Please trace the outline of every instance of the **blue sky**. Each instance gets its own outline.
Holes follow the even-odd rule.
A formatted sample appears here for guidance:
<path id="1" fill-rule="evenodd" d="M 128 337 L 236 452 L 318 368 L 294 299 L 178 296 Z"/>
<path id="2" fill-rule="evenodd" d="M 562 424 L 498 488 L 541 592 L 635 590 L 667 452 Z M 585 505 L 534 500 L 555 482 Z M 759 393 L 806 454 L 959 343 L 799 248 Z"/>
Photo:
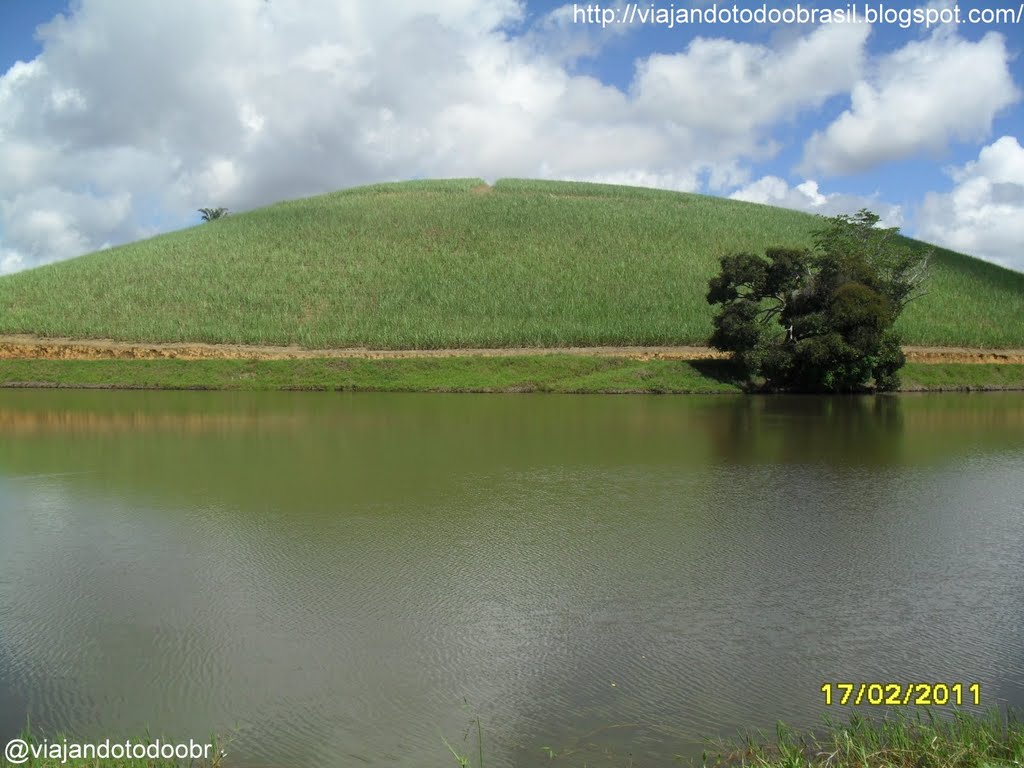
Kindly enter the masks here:
<path id="1" fill-rule="evenodd" d="M 5 71 L 17 60 L 30 60 L 42 52 L 42 46 L 35 38 L 35 30 L 38 25 L 46 22 L 59 13 L 65 12 L 68 6 L 67 0 L 14 0 L 4 4 L 1 11 L 3 23 L 0 27 L 0 69 Z"/>
<path id="2" fill-rule="evenodd" d="M 1008 3 L 799 3 L 803 9 L 910 10 L 960 16 L 960 24 L 838 23 L 696 23 L 691 14 L 735 6 L 706 0 L 634 3 L 633 23 L 587 24 L 575 10 L 628 16 L 631 3 L 569 3 L 504 0 L 237 0 L 124 3 L 118 0 L 7 0 L 0 4 L 0 168 L 0 272 L 14 271 L 196 222 L 198 206 L 222 205 L 238 211 L 280 200 L 376 181 L 455 176 L 563 178 L 664 187 L 785 206 L 828 215 L 870 207 L 905 232 L 1024 271 L 1024 25 L 972 23 L 970 13 L 1000 8 L 1024 16 L 1024 7 Z M 657 10 L 674 15 L 674 27 L 636 20 Z M 770 1 L 764 9 L 794 12 L 798 3 Z M 762 4 L 736 1 L 735 7 L 754 11 Z"/>
<path id="3" fill-rule="evenodd" d="M 796 32 L 798 27 L 754 24 L 715 28 L 691 26 L 635 25 L 631 32 L 622 36 L 595 56 L 580 61 L 575 68 L 624 89 L 629 87 L 635 61 L 653 53 L 672 54 L 684 49 L 695 37 L 724 34 L 730 40 L 754 44 L 770 44 L 779 37 Z M 943 167 L 960 165 L 977 158 L 978 142 L 953 140 L 936 150 L 914 153 L 884 166 L 844 176 L 843 192 L 866 197 L 884 192 L 887 199 L 906 201 L 904 206 L 947 181 Z M 829 99 L 822 107 L 795 115 L 791 125 L 782 125 L 775 134 L 787 144 L 777 156 L 754 166 L 764 173 L 778 175 L 800 184 L 801 174 L 793 171 L 800 161 L 800 139 L 835 120 L 849 105 L 849 95 L 843 94 Z M 1014 82 L 1024 88 L 1024 24 L 960 24 L 958 32 L 965 40 L 977 42 L 990 32 L 997 32 L 1006 38 L 1015 57 L 1009 64 Z M 902 28 L 897 24 L 875 24 L 866 49 L 876 58 L 927 37 L 927 30 Z M 990 131 L 993 136 L 1010 135 L 1021 139 L 1024 128 L 1024 100 L 997 112 Z M 820 8 L 878 8 L 881 3 L 816 2 L 812 1 L 801 5 Z M 711 3 L 646 3 L 636 4 L 643 8 L 658 7 L 670 9 L 706 5 Z M 556 2 L 530 3 L 531 11 L 541 15 L 565 4 Z M 973 9 L 998 6 L 992 3 L 960 2 L 961 16 Z M 797 3 L 771 2 L 768 8 L 796 8 Z M 891 9 L 908 9 L 916 6 L 903 2 L 887 4 Z M 615 7 L 596 3 L 577 3 L 578 7 Z M 755 7 L 749 0 L 739 6 Z M 1000 5 L 1012 10 L 1013 6 L 1005 2 Z M 731 8 L 732 2 L 721 5 Z"/>

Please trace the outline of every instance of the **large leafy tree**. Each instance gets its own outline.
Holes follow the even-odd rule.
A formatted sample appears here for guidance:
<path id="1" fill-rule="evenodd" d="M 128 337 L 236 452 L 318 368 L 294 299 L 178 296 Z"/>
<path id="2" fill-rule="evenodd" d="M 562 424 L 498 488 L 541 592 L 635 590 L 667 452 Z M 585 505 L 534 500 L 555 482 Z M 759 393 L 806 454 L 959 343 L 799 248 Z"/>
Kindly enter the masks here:
<path id="1" fill-rule="evenodd" d="M 710 280 L 707 301 L 719 307 L 710 344 L 731 354 L 749 380 L 762 379 L 769 390 L 848 392 L 865 388 L 873 380 L 878 392 L 899 388 L 898 371 L 905 361 L 893 324 L 907 303 L 922 294 L 927 272 L 928 253 L 905 246 L 898 238 L 898 230 L 877 227 L 880 217 L 864 209 L 855 215 L 831 217 L 815 235 L 813 249 L 770 248 L 762 255 L 743 253 L 723 257 L 719 274 Z"/>

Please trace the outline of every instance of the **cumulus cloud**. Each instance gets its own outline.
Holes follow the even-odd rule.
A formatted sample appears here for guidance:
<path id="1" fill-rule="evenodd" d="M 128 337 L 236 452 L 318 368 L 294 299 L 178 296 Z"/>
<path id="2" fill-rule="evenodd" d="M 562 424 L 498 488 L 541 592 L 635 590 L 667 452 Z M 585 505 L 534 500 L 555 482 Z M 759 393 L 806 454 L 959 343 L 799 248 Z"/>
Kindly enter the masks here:
<path id="1" fill-rule="evenodd" d="M 857 81 L 851 92 L 851 106 L 823 131 L 814 134 L 806 144 L 803 165 L 804 173 L 820 172 L 831 174 L 858 172 L 923 151 L 940 152 L 950 140 L 981 141 L 989 135 L 994 116 L 1020 97 L 1009 69 L 1011 55 L 1001 34 L 989 33 L 974 43 L 941 26 L 927 39 L 912 42 L 884 57 L 870 77 Z"/>
<path id="2" fill-rule="evenodd" d="M 867 26 L 825 25 L 773 47 L 699 38 L 681 52 L 638 60 L 632 85 L 624 91 L 571 71 L 565 59 L 552 53 L 566 31 L 565 8 L 531 26 L 518 0 L 435 0 L 429 6 L 400 0 L 220 0 L 215 8 L 203 0 L 164 3 L 79 0 L 70 12 L 39 29 L 44 51 L 35 61 L 15 64 L 0 80 L 0 240 L 5 268 L 38 264 L 194 221 L 199 206 L 224 206 L 237 210 L 367 182 L 443 176 L 530 176 L 639 183 L 678 189 L 729 188 L 747 181 L 745 164 L 778 150 L 769 138 L 772 126 L 849 88 L 861 74 Z"/>
<path id="3" fill-rule="evenodd" d="M 19 245 L 18 253 L 10 250 L 2 262 L 6 272 L 26 262 L 30 264 L 78 255 L 92 247 L 102 247 L 103 243 L 91 243 L 84 232 L 101 232 L 130 237 L 137 232 L 128 219 L 131 209 L 131 196 L 126 193 L 103 196 L 70 193 L 54 187 L 42 187 L 0 202 L 0 215 L 5 222 L 4 237 Z"/>
<path id="4" fill-rule="evenodd" d="M 790 186 L 784 179 L 774 176 L 765 176 L 733 192 L 729 197 L 733 199 L 782 207 L 828 216 L 851 214 L 866 208 L 879 215 L 881 227 L 902 227 L 904 218 L 901 206 L 883 202 L 876 197 L 867 197 L 837 193 L 823 194 L 815 180 L 806 180 L 795 186 Z"/>
<path id="5" fill-rule="evenodd" d="M 650 121 L 666 121 L 675 128 L 673 140 L 722 162 L 757 152 L 766 157 L 778 148 L 763 140 L 765 127 L 791 119 L 801 111 L 820 107 L 827 98 L 850 88 L 862 72 L 864 46 L 871 28 L 867 24 L 823 25 L 779 49 L 721 39 L 696 38 L 683 54 L 656 54 L 639 63 L 631 92 L 638 112 Z"/>
<path id="6" fill-rule="evenodd" d="M 1004 136 L 980 151 L 978 159 L 949 171 L 955 185 L 951 192 L 927 194 L 918 216 L 918 233 L 921 238 L 956 250 L 987 259 L 1024 273 L 1024 150 L 1016 137 Z"/>
<path id="7" fill-rule="evenodd" d="M 9 249 L 0 248 L 0 275 L 12 273 L 26 268 L 21 254 Z"/>

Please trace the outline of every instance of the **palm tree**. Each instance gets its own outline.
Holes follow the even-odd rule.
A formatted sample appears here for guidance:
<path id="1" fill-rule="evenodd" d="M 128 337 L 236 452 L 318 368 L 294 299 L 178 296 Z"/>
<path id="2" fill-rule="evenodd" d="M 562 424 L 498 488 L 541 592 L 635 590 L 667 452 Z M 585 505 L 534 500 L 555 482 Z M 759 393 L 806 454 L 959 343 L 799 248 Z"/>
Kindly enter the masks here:
<path id="1" fill-rule="evenodd" d="M 224 217 L 228 214 L 228 209 L 221 207 L 216 208 L 204 208 L 198 209 L 202 216 L 202 221 L 207 222 Z"/>

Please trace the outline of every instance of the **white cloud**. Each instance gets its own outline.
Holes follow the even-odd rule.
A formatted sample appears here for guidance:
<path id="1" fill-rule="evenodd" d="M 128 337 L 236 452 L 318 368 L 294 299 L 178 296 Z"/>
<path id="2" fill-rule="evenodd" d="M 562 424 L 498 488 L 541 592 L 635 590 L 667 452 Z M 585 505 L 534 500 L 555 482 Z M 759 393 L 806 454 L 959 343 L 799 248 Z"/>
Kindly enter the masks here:
<path id="1" fill-rule="evenodd" d="M 956 184 L 949 194 L 931 193 L 927 195 L 918 216 L 918 235 L 923 239 L 1024 272 L 1024 150 L 1016 137 L 1004 136 L 980 151 L 978 159 L 949 172 Z"/>
<path id="2" fill-rule="evenodd" d="M 765 156 L 772 155 L 776 147 L 764 141 L 764 127 L 790 120 L 802 110 L 820 107 L 828 97 L 846 91 L 861 74 L 863 51 L 871 26 L 863 24 L 823 25 L 779 49 L 721 39 L 696 38 L 685 52 L 677 54 L 655 54 L 638 64 L 632 91 L 638 113 L 651 122 L 667 121 L 674 140 L 720 162 L 755 153 Z"/>
<path id="3" fill-rule="evenodd" d="M 610 41 L 634 31 L 629 24 L 612 24 L 604 25 L 585 22 L 585 4 L 570 3 L 559 6 L 548 12 L 534 22 L 526 37 L 527 42 L 538 53 L 557 61 L 571 64 L 582 58 L 595 57 Z M 625 4 L 621 0 L 604 4 L 609 8 L 617 11 Z"/>
<path id="4" fill-rule="evenodd" d="M 666 189 L 687 192 L 697 192 L 700 187 L 700 180 L 696 174 L 676 173 L 656 173 L 636 170 L 599 173 L 590 175 L 583 179 L 574 179 L 597 183 Z"/>
<path id="5" fill-rule="evenodd" d="M 102 247 L 103 241 L 91 242 L 85 233 L 90 232 L 114 233 L 130 238 L 136 232 L 129 220 L 131 209 L 131 197 L 127 192 L 103 197 L 84 193 L 75 194 L 53 187 L 43 187 L 0 201 L 0 214 L 4 222 L 4 239 L 18 244 L 18 250 L 2 249 L 4 262 L 7 267 L 36 263 L 75 256 L 89 249 Z"/>
<path id="6" fill-rule="evenodd" d="M 823 131 L 813 135 L 805 147 L 803 169 L 807 174 L 816 171 L 833 174 L 857 172 L 924 151 L 939 152 L 952 140 L 981 141 L 990 133 L 993 118 L 999 111 L 1015 102 L 1020 96 L 1009 70 L 1010 54 L 1001 35 L 990 32 L 977 42 L 969 42 L 950 29 L 940 27 L 927 39 L 910 43 L 883 58 L 872 77 L 857 82 L 851 93 L 851 107 Z"/>
<path id="7" fill-rule="evenodd" d="M 867 197 L 837 193 L 823 193 L 815 180 L 806 180 L 792 187 L 783 179 L 775 176 L 765 176 L 728 195 L 733 199 L 782 207 L 828 216 L 844 214 L 853 214 L 865 207 L 879 215 L 881 227 L 900 227 L 903 223 L 903 213 L 900 206 L 883 202 L 876 197 Z"/>
<path id="8" fill-rule="evenodd" d="M 772 46 L 700 37 L 679 53 L 653 55 L 639 62 L 626 92 L 573 72 L 557 48 L 567 31 L 563 8 L 533 26 L 517 0 L 435 0 L 429 6 L 398 0 L 219 0 L 215 10 L 206 0 L 179 0 L 173 3 L 80 0 L 74 11 L 42 28 L 43 54 L 33 62 L 18 64 L 0 78 L 0 244 L 6 264 L 34 265 L 137 237 L 157 226 L 180 226 L 194 220 L 197 207 L 223 206 L 236 210 L 374 181 L 453 176 L 521 176 L 621 182 L 684 189 L 728 190 L 748 181 L 748 163 L 777 153 L 771 129 L 849 89 L 863 74 L 867 25 L 824 25 Z"/>
<path id="9" fill-rule="evenodd" d="M 0 275 L 12 273 L 24 269 L 26 265 L 24 264 L 22 255 L 12 250 L 0 248 Z"/>

